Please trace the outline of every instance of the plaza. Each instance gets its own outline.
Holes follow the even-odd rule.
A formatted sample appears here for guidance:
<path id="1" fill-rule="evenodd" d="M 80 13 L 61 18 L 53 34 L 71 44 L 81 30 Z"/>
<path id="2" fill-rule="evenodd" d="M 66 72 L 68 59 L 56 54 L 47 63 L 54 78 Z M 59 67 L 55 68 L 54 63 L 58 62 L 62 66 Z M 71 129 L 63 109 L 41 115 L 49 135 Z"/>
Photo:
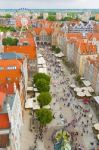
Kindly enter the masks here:
<path id="1" fill-rule="evenodd" d="M 46 61 L 46 62 L 48 73 L 51 77 L 50 94 L 51 92 L 52 97 L 52 101 L 50 105 L 53 113 L 53 119 L 50 124 L 48 124 L 46 128 L 43 132 L 42 138 L 40 140 L 39 135 L 35 129 L 31 132 L 29 131 L 29 136 L 27 130 L 28 128 L 28 131 L 30 126 L 29 121 L 30 116 L 29 111 L 26 110 L 25 113 L 24 118 L 28 118 L 28 122 L 27 119 L 24 119 L 24 125 L 23 129 L 25 133 L 23 134 L 22 135 L 22 141 L 21 146 L 22 144 L 22 149 L 26 150 L 30 148 L 32 149 L 34 146 L 34 150 L 35 148 L 34 144 L 38 150 L 52 150 L 54 149 L 54 145 L 52 139 L 52 134 L 57 130 L 63 129 L 64 128 L 70 133 L 72 140 L 71 144 L 71 148 L 74 150 L 95 150 L 97 149 L 99 145 L 98 141 L 93 132 L 92 128 L 94 124 L 98 122 L 98 121 L 94 112 L 92 108 L 88 104 L 87 106 L 84 104 L 82 99 L 76 97 L 74 92 L 70 89 L 70 85 L 75 82 L 74 81 L 74 74 L 70 74 L 70 72 L 66 66 L 63 63 L 61 58 L 57 58 L 53 55 L 51 51 L 48 50 L 48 46 L 43 50 L 38 49 L 39 53 L 41 53 Z M 88 110 L 91 110 L 88 112 L 84 112 L 84 109 L 86 109 L 86 106 Z"/>

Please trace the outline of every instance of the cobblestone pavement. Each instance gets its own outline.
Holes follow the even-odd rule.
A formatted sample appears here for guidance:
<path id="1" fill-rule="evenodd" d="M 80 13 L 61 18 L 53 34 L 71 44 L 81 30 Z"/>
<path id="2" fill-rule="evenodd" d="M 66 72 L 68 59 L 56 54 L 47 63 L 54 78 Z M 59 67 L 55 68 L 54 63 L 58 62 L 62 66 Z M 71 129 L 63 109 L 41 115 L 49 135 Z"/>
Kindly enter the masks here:
<path id="1" fill-rule="evenodd" d="M 72 123 L 73 120 L 77 120 L 74 127 L 72 124 L 69 128 L 71 128 L 71 130 L 74 130 L 78 132 L 77 142 L 74 144 L 76 144 L 80 145 L 83 150 L 91 150 L 92 148 L 96 149 L 98 148 L 96 139 L 95 139 L 92 128 L 93 124 L 97 122 L 97 120 L 96 116 L 93 111 L 89 105 L 85 106 L 82 101 L 81 99 L 77 99 L 70 91 L 69 86 L 71 83 L 74 83 L 73 76 L 74 75 L 70 75 L 70 73 L 66 67 L 60 59 L 60 62 L 57 64 L 62 64 L 60 65 L 63 72 L 61 74 L 56 64 L 55 56 L 50 53 L 52 52 L 45 51 L 47 52 L 42 52 L 45 59 L 46 60 L 48 69 L 51 76 L 51 92 L 54 97 L 51 103 L 51 107 L 53 111 L 55 118 L 48 126 L 48 128 L 52 128 L 52 126 L 55 130 L 56 126 L 63 126 L 69 123 L 73 124 Z M 83 109 L 90 109 L 90 112 L 85 114 L 84 112 L 83 114 Z M 62 113 L 65 124 L 63 124 L 63 122 L 60 117 L 60 113 L 61 115 Z M 91 121 L 90 117 L 90 113 L 93 117 Z M 68 108 L 68 104 L 69 102 L 70 106 Z M 76 106 L 78 106 L 81 108 L 76 108 Z M 70 78 L 69 79 L 69 80 L 66 79 Z M 93 144 L 93 145 L 91 144 L 92 142 Z M 55 97 L 54 95 L 55 93 Z M 67 129 L 68 131 L 68 128 Z"/>
<path id="2" fill-rule="evenodd" d="M 54 149 L 51 137 L 52 137 L 53 132 L 57 129 L 62 128 L 60 127 L 65 127 L 67 131 L 72 132 L 78 132 L 78 136 L 75 136 L 73 137 L 74 141 L 74 146 L 76 145 L 78 150 L 79 144 L 81 148 L 81 150 L 92 150 L 92 148 L 94 148 L 93 150 L 97 150 L 97 142 L 93 134 L 92 127 L 92 123 L 96 123 L 97 121 L 96 116 L 93 111 L 88 104 L 88 106 L 87 106 L 84 105 L 81 99 L 77 99 L 74 94 L 70 92 L 69 85 L 72 83 L 74 83 L 73 77 L 68 70 L 63 64 L 61 60 L 60 59 L 58 65 L 61 67 L 57 67 L 56 62 L 57 61 L 54 55 L 49 51 L 41 51 L 46 61 L 47 65 L 48 72 L 51 76 L 51 89 L 50 91 L 52 95 L 51 109 L 52 109 L 54 117 L 55 117 L 52 121 L 47 127 L 47 130 L 44 132 L 43 137 L 43 141 L 37 140 L 37 150 L 52 150 Z M 22 139 L 22 146 L 21 150 L 29 150 L 30 146 L 32 146 L 33 147 L 35 139 L 35 131 L 31 132 L 27 129 L 29 129 L 29 117 L 30 119 L 29 113 L 25 112 L 25 117 L 23 130 Z M 88 110 L 89 108 L 90 110 L 90 112 L 86 114 L 84 112 L 83 114 L 83 109 L 86 109 L 86 106 Z M 93 116 L 91 121 L 90 116 L 90 114 Z M 60 113 L 62 116 L 62 118 L 60 118 Z M 72 150 L 75 150 L 75 148 L 72 148 Z M 90 144 L 93 143 L 93 145 Z M 59 70 L 61 69 L 62 71 Z M 82 123 L 83 121 L 83 125 Z"/>

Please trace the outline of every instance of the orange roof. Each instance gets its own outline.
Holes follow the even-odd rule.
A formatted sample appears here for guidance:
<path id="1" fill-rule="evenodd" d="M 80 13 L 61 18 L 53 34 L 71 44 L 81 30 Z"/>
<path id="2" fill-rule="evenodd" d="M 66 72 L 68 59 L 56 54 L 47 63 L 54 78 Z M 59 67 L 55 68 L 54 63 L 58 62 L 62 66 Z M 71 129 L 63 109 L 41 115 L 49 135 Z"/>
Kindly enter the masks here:
<path id="1" fill-rule="evenodd" d="M 10 128 L 10 126 L 9 119 L 7 114 L 0 114 L 0 129 L 6 129 Z"/>
<path id="2" fill-rule="evenodd" d="M 83 37 L 82 33 L 66 33 L 65 36 L 66 37 L 69 39 L 72 38 L 82 39 Z"/>
<path id="3" fill-rule="evenodd" d="M 45 30 L 49 36 L 54 30 L 51 28 L 47 28 L 43 27 L 41 28 L 33 28 L 33 29 L 38 36 L 41 32 L 41 31 Z"/>
<path id="4" fill-rule="evenodd" d="M 39 35 L 42 29 L 43 28 L 33 28 L 33 29 L 37 35 Z"/>
<path id="5" fill-rule="evenodd" d="M 0 68 L 1 66 L 0 73 L 0 83 L 5 83 L 10 82 L 11 83 L 18 82 L 19 84 L 19 81 L 22 75 L 21 70 L 21 66 L 22 66 L 21 62 L 15 59 L 13 60 L 0 60 Z M 11 68 L 11 67 L 16 67 L 12 69 Z"/>
<path id="6" fill-rule="evenodd" d="M 99 33 L 87 33 L 86 37 L 88 38 L 86 39 L 93 40 L 91 39 L 96 38 L 96 40 L 99 40 Z"/>
<path id="7" fill-rule="evenodd" d="M 79 49 L 81 54 L 89 54 L 94 53 L 95 54 L 97 52 L 96 45 L 94 45 L 91 43 L 86 43 L 83 42 L 79 43 Z"/>
<path id="8" fill-rule="evenodd" d="M 21 53 L 29 57 L 29 59 L 31 59 L 32 60 L 36 58 L 36 49 L 35 45 L 28 45 L 24 46 L 4 46 L 4 52 L 12 52 Z"/>

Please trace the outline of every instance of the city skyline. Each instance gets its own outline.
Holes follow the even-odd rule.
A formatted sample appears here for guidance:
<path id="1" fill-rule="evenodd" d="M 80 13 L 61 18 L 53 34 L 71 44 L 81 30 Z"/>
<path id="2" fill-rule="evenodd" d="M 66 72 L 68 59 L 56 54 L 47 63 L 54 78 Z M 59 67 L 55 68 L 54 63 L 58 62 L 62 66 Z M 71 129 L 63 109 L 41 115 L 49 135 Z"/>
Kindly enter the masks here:
<path id="1" fill-rule="evenodd" d="M 40 9 L 72 9 L 70 8 L 75 9 L 81 9 L 85 8 L 83 9 L 92 8 L 90 9 L 94 8 L 94 9 L 96 8 L 97 9 L 99 8 L 97 4 L 98 2 L 98 0 L 90 0 L 90 3 L 88 3 L 88 0 L 64 0 L 58 1 L 56 0 L 52 1 L 54 0 L 50 0 L 50 4 L 48 0 L 42 0 L 42 6 L 41 4 L 41 0 L 17 0 L 18 1 L 12 0 L 1 0 L 0 7 L 0 8 L 4 9 L 9 8 L 7 9 L 14 8 L 19 8 L 23 7 L 27 8 Z"/>

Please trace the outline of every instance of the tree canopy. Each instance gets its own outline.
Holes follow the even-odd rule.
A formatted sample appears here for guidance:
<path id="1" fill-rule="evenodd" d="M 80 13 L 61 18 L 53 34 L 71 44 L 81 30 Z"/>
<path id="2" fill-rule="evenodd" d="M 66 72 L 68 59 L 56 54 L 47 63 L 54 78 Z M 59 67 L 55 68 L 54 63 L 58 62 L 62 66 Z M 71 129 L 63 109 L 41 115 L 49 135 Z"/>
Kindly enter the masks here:
<path id="1" fill-rule="evenodd" d="M 2 42 L 3 42 L 3 45 L 8 46 L 6 45 L 13 46 L 17 45 L 18 41 L 18 39 L 16 38 L 6 37 L 8 38 L 4 38 Z"/>
<path id="2" fill-rule="evenodd" d="M 50 90 L 49 82 L 42 78 L 40 79 L 38 79 L 36 83 L 35 83 L 37 88 L 39 91 L 40 92 L 46 92 Z"/>
<path id="3" fill-rule="evenodd" d="M 50 103 L 52 98 L 49 92 L 41 92 L 39 96 L 38 95 L 37 99 L 40 105 L 40 107 L 42 107 L 49 104 Z"/>
<path id="4" fill-rule="evenodd" d="M 51 122 L 53 118 L 52 113 L 50 110 L 44 108 L 42 108 L 38 110 L 37 109 L 36 114 L 37 118 L 41 125 L 45 126 L 47 124 Z"/>
<path id="5" fill-rule="evenodd" d="M 56 21 L 56 17 L 53 15 L 49 15 L 47 18 L 48 21 Z"/>
<path id="6" fill-rule="evenodd" d="M 34 75 L 33 79 L 34 83 L 36 83 L 38 79 L 45 79 L 49 84 L 50 82 L 50 76 L 49 76 L 44 73 L 38 73 Z"/>
<path id="7" fill-rule="evenodd" d="M 56 45 L 52 45 L 52 51 L 53 51 L 57 54 L 61 52 L 61 49 L 60 48 L 55 46 Z"/>
<path id="8" fill-rule="evenodd" d="M 6 18 L 11 18 L 13 16 L 10 14 L 6 14 L 6 15 L 2 17 Z"/>
<path id="9" fill-rule="evenodd" d="M 16 32 L 16 29 L 15 28 L 10 26 L 8 27 L 4 26 L 0 26 L 0 31 L 3 32 L 9 32 L 7 31 L 11 32 L 9 31 L 13 32 Z"/>

